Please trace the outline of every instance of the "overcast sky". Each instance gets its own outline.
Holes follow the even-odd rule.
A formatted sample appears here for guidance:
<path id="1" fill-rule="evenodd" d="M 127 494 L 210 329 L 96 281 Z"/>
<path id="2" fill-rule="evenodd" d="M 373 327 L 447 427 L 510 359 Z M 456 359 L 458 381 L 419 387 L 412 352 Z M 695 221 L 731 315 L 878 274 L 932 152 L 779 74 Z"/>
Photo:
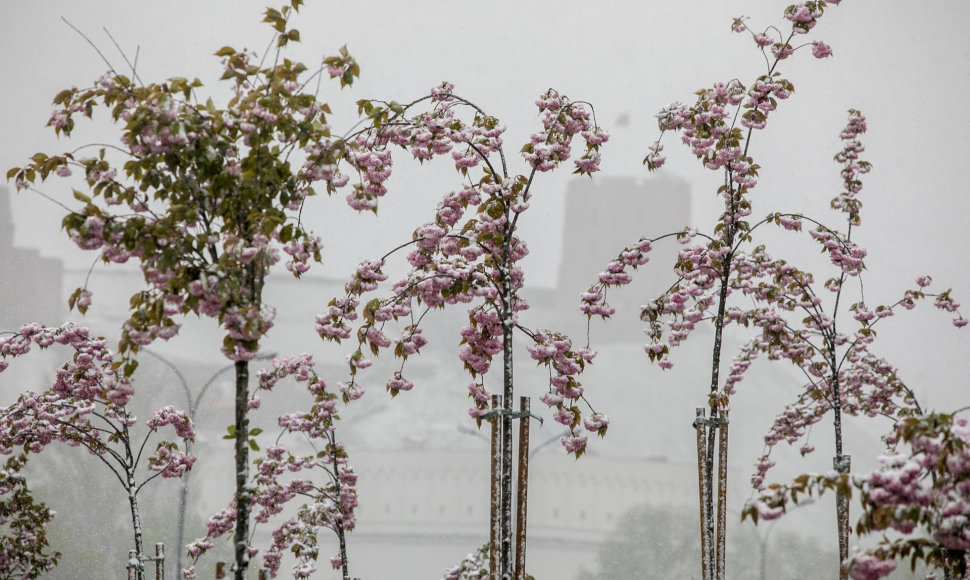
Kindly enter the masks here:
<path id="1" fill-rule="evenodd" d="M 731 18 L 745 14 L 752 29 L 781 24 L 785 2 L 762 0 L 629 1 L 556 3 L 435 1 L 321 2 L 310 0 L 295 23 L 305 39 L 293 56 L 311 64 L 346 43 L 361 65 L 361 79 L 352 90 L 331 90 L 336 123 L 353 123 L 353 101 L 362 97 L 410 100 L 444 80 L 509 125 L 506 142 L 512 154 L 537 126 L 534 98 L 549 87 L 594 104 L 598 121 L 615 136 L 604 150 L 603 169 L 609 174 L 649 179 L 640 161 L 657 134 L 654 113 L 672 100 L 691 101 L 694 90 L 736 77 L 747 85 L 765 66 L 749 37 L 730 32 Z M 771 118 L 767 131 L 755 136 L 751 152 L 764 168 L 754 195 L 755 216 L 781 209 L 834 217 L 826 207 L 841 183 L 833 158 L 848 108 L 861 109 L 869 119 L 865 156 L 875 167 L 865 179 L 863 225 L 856 238 L 869 250 L 866 297 L 872 303 L 893 300 L 920 274 L 929 273 L 968 305 L 963 314 L 970 315 L 970 261 L 967 257 L 970 168 L 970 118 L 965 112 L 970 85 L 970 37 L 965 33 L 970 7 L 965 1 L 848 0 L 831 8 L 808 39 L 830 43 L 835 57 L 818 62 L 805 50 L 778 69 L 795 84 L 796 92 Z M 5 82 L 0 97 L 0 167 L 5 171 L 38 151 L 59 152 L 89 142 L 115 138 L 103 122 L 92 130 L 79 130 L 77 141 L 56 140 L 46 127 L 52 95 L 69 86 L 87 86 L 107 68 L 88 43 L 61 21 L 62 16 L 86 33 L 119 68 L 125 65 L 101 27 L 106 27 L 130 56 L 139 48 L 138 71 L 146 82 L 173 76 L 199 77 L 218 95 L 219 63 L 212 53 L 225 44 L 262 51 L 269 40 L 268 27 L 259 23 L 265 1 L 132 0 L 3 2 L 0 8 L 0 73 Z M 927 313 L 901 317 L 884 330 L 880 351 L 894 356 L 910 380 L 962 396 L 952 377 L 969 373 L 970 334 L 954 332 L 945 316 Z M 559 261 L 563 193 L 568 172 L 542 178 L 526 223 L 532 282 L 552 286 Z M 409 219 L 379 222 L 386 235 L 405 236 L 431 214 L 436 199 L 457 183 L 442 165 L 430 172 L 400 167 L 381 213 Z M 39 197 L 23 192 L 14 199 L 18 243 L 79 264 L 91 263 L 59 235 L 60 209 Z M 330 249 L 341 248 L 349 236 L 369 254 L 383 253 L 385 235 L 373 235 L 378 223 L 370 217 L 356 218 L 337 199 L 323 204 L 314 224 Z M 703 170 L 675 139 L 667 139 L 668 171 L 692 183 L 694 225 L 705 230 L 721 209 L 713 193 L 720 177 Z M 328 252 L 325 273 L 340 277 L 360 256 Z M 43 191 L 65 200 L 71 196 L 54 180 Z"/>

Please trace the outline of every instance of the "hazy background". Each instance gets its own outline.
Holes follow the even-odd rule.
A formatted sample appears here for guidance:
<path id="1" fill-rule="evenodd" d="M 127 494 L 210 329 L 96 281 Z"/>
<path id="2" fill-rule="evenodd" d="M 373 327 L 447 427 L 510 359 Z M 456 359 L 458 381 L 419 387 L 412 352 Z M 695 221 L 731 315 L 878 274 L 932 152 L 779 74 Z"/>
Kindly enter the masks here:
<path id="1" fill-rule="evenodd" d="M 696 89 L 736 77 L 747 84 L 765 65 L 749 38 L 729 32 L 731 18 L 747 14 L 752 29 L 781 23 L 785 2 L 761 0 L 703 0 L 689 3 L 649 2 L 559 3 L 555 6 L 516 2 L 309 2 L 296 21 L 305 39 L 293 54 L 310 63 L 346 44 L 362 66 L 361 80 L 350 90 L 331 89 L 336 127 L 350 127 L 359 97 L 411 99 L 444 80 L 508 124 L 506 141 L 513 152 L 537 126 L 533 100 L 549 86 L 596 105 L 597 120 L 614 134 L 604 153 L 603 174 L 645 176 L 640 161 L 657 132 L 653 114 L 672 100 L 690 102 Z M 970 216 L 969 116 L 963 111 L 970 84 L 970 39 L 963 33 L 970 6 L 958 0 L 922 4 L 900 0 L 848 1 L 829 10 L 810 37 L 830 43 L 835 57 L 818 62 L 805 51 L 779 68 L 797 89 L 772 117 L 768 130 L 755 136 L 751 152 L 764 168 L 755 195 L 755 215 L 788 209 L 822 216 L 841 183 L 833 158 L 848 107 L 861 109 L 869 119 L 865 156 L 876 168 L 865 180 L 863 225 L 856 238 L 869 249 L 867 299 L 873 303 L 895 299 L 920 274 L 931 273 L 940 285 L 954 287 L 958 300 L 970 293 L 970 274 L 965 249 Z M 219 60 L 209 55 L 224 44 L 263 52 L 270 29 L 259 22 L 265 1 L 101 1 L 4 2 L 0 8 L 0 72 L 5 82 L 0 97 L 0 168 L 20 165 L 36 151 L 53 152 L 116 135 L 103 122 L 78 131 L 76 140 L 58 143 L 46 124 L 52 96 L 67 86 L 87 86 L 107 68 L 88 44 L 59 20 L 62 16 L 89 35 L 119 69 L 125 65 L 101 29 L 105 26 L 130 56 L 140 46 L 138 70 L 144 80 L 197 75 L 218 94 Z M 906 315 L 882 332 L 900 337 L 882 344 L 915 383 L 937 388 L 967 370 L 965 338 L 938 334 L 945 325 L 922 330 Z M 557 248 L 562 220 L 561 198 L 568 172 L 542 180 L 534 209 L 523 223 L 530 243 L 530 283 L 552 287 L 560 256 Z M 417 172 L 399 163 L 382 214 L 413 218 L 380 222 L 381 231 L 400 238 L 429 216 L 435 200 L 455 183 L 449 171 L 421 172 L 419 182 L 404 180 Z M 14 200 L 14 216 L 37 226 L 18 228 L 16 242 L 68 260 L 89 261 L 57 233 L 60 210 L 36 195 L 20 194 Z M 693 187 L 694 222 L 702 228 L 721 212 L 712 192 L 720 177 L 704 170 L 672 139 L 667 140 L 668 172 L 684 177 Z M 348 237 L 368 254 L 383 253 L 382 243 L 368 232 L 340 203 L 330 203 L 316 228 L 332 249 Z M 360 253 L 326 253 L 326 273 L 342 276 Z M 64 187 L 54 181 L 45 191 L 64 197 Z"/>
<path id="2" fill-rule="evenodd" d="M 361 65 L 361 79 L 349 90 L 328 89 L 337 131 L 354 124 L 357 98 L 411 100 L 444 80 L 510 127 L 505 139 L 513 173 L 526 170 L 515 151 L 538 126 L 533 100 L 549 87 L 595 106 L 597 121 L 614 135 L 604 149 L 603 176 L 593 179 L 592 189 L 613 177 L 650 185 L 665 177 L 648 176 L 640 162 L 657 133 L 654 113 L 672 101 L 692 102 L 694 90 L 736 77 L 747 85 L 766 65 L 748 36 L 730 32 L 731 19 L 746 14 L 753 29 L 782 24 L 785 2 L 761 0 L 702 0 L 688 3 L 628 2 L 533 4 L 518 2 L 309 2 L 294 22 L 305 40 L 290 55 L 311 64 L 345 44 Z M 868 119 L 865 157 L 875 168 L 864 180 L 862 226 L 853 237 L 868 250 L 865 296 L 869 304 L 894 302 L 918 275 L 932 274 L 940 290 L 952 286 L 957 300 L 970 300 L 968 260 L 970 119 L 965 112 L 970 86 L 970 40 L 964 32 L 970 5 L 955 0 L 929 3 L 847 0 L 840 6 L 832 6 L 808 39 L 830 43 L 835 57 L 818 62 L 805 49 L 778 68 L 797 90 L 772 116 L 767 130 L 756 134 L 750 151 L 763 168 L 753 199 L 755 217 L 774 211 L 798 211 L 836 220 L 827 204 L 842 185 L 833 157 L 848 108 L 861 109 Z M 121 71 L 126 65 L 101 28 L 106 27 L 130 57 L 138 50 L 138 73 L 147 83 L 171 76 L 199 77 L 217 98 L 227 93 L 216 81 L 221 72 L 213 52 L 225 44 L 262 53 L 271 37 L 260 20 L 266 1 L 68 1 L 0 3 L 0 136 L 0 170 L 21 164 L 36 151 L 57 152 L 93 142 L 114 142 L 117 132 L 100 118 L 89 124 L 79 121 L 74 139 L 58 141 L 46 125 L 53 95 L 68 86 L 88 87 L 107 67 L 88 43 L 60 20 L 62 16 L 86 33 Z M 389 240 L 402 239 L 431 216 L 436 200 L 458 183 L 446 163 L 419 168 L 395 152 L 397 163 L 378 217 L 353 215 L 340 198 L 314 204 L 319 213 L 307 217 L 327 244 L 319 276 L 343 278 L 361 257 L 385 253 Z M 970 404 L 964 378 L 970 371 L 970 333 L 956 331 L 929 303 L 883 323 L 876 351 L 894 362 L 928 408 L 950 409 Z M 648 367 L 635 335 L 626 347 L 605 352 L 599 371 L 614 422 L 609 439 L 594 443 L 597 454 L 628 457 L 654 455 L 641 430 L 663 434 L 670 430 L 660 419 L 671 404 L 689 407 L 701 400 L 703 381 L 682 395 L 658 385 L 653 395 L 623 395 L 619 387 L 642 376 L 658 381 L 661 375 Z M 562 256 L 568 170 L 538 180 L 533 206 L 522 222 L 531 253 L 526 262 L 527 284 L 541 292 L 556 287 Z M 76 279 L 95 258 L 74 248 L 58 228 L 64 209 L 30 192 L 10 196 L 16 227 L 15 244 L 64 260 Z M 666 176 L 686 182 L 691 191 L 691 224 L 705 231 L 722 209 L 714 193 L 721 177 L 700 167 L 672 134 L 666 142 Z M 417 388 L 406 401 L 385 402 L 377 388 L 360 413 L 439 416 L 439 410 L 424 410 Z M 778 237 L 784 252 L 824 269 L 813 244 L 791 235 Z M 680 367 L 664 379 L 683 382 L 704 370 L 690 368 L 691 354 L 703 355 L 708 343 L 699 334 L 696 349 L 679 354 Z M 757 436 L 746 446 L 732 437 L 735 463 L 744 477 L 758 447 Z M 55 179 L 40 189 L 70 206 L 69 185 Z M 110 288 L 116 268 L 98 267 L 91 279 Z M 461 410 L 437 422 L 454 438 Z M 375 448 L 385 441 L 364 427 L 355 435 Z M 183 354 L 197 348 L 182 338 L 180 345 L 157 347 Z M 196 373 L 197 383 L 218 369 L 218 359 Z M 632 402 L 647 396 L 655 407 L 640 413 Z M 686 224 L 672 223 L 641 234 L 656 235 Z M 445 431 L 432 426 L 414 437 L 436 437 Z M 593 340 L 607 338 L 611 330 L 595 327 Z M 465 384 L 457 366 L 445 376 Z M 456 409 L 466 404 L 460 391 L 452 397 Z M 110 308 L 95 294 L 96 313 Z M 766 382 L 790 378 L 774 370 Z M 26 272 L 2 272 L 9 282 Z M 766 424 L 751 424 L 750 433 L 762 432 Z M 411 445 L 401 435 L 393 448 Z"/>

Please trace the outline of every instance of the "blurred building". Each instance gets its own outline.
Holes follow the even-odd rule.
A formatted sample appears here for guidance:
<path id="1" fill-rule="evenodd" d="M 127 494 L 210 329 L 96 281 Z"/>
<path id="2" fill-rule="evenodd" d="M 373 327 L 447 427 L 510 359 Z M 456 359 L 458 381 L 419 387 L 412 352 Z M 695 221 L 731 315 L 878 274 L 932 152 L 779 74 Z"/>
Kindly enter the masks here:
<path id="1" fill-rule="evenodd" d="M 15 330 L 25 323 L 42 322 L 53 324 L 62 319 L 66 310 L 62 289 L 63 267 L 60 260 L 43 257 L 38 250 L 14 247 L 15 226 L 8 197 L 12 195 L 8 189 L 0 187 L 0 331 Z"/>

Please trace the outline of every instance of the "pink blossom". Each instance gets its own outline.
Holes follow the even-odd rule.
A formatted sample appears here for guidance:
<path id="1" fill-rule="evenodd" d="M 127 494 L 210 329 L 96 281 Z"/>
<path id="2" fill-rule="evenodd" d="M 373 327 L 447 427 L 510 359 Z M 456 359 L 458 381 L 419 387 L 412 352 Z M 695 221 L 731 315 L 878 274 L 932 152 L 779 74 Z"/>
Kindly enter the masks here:
<path id="1" fill-rule="evenodd" d="M 609 425 L 609 420 L 607 416 L 595 412 L 591 417 L 584 419 L 583 424 L 588 431 L 595 432 L 605 432 L 606 427 Z"/>
<path id="2" fill-rule="evenodd" d="M 386 386 L 387 390 L 391 391 L 392 393 L 400 391 L 410 391 L 414 385 L 412 382 L 407 380 L 402 377 L 400 372 L 396 372 L 393 378 L 388 381 Z"/>
<path id="3" fill-rule="evenodd" d="M 849 568 L 850 577 L 854 580 L 877 580 L 888 575 L 896 568 L 896 563 L 894 559 L 882 560 L 873 555 L 865 554 L 857 554 L 850 559 Z"/>
<path id="4" fill-rule="evenodd" d="M 568 427 L 572 425 L 575 418 L 575 416 L 571 409 L 567 408 L 563 408 L 554 413 L 554 419 L 555 421 Z"/>
<path id="5" fill-rule="evenodd" d="M 773 42 L 767 35 L 763 34 L 754 34 L 753 38 L 758 47 L 762 48 L 771 45 Z"/>
<path id="6" fill-rule="evenodd" d="M 650 151 L 644 160 L 644 164 L 646 164 L 651 171 L 659 168 L 663 166 L 666 160 L 666 156 L 660 155 L 664 147 L 656 140 L 649 148 Z"/>
<path id="7" fill-rule="evenodd" d="M 560 439 L 561 443 L 568 453 L 578 454 L 585 449 L 587 442 L 587 437 L 571 435 L 567 437 L 565 436 Z"/>
<path id="8" fill-rule="evenodd" d="M 830 47 L 826 44 L 820 41 L 812 41 L 812 53 L 815 58 L 821 59 L 827 57 L 832 56 L 832 52 Z"/>

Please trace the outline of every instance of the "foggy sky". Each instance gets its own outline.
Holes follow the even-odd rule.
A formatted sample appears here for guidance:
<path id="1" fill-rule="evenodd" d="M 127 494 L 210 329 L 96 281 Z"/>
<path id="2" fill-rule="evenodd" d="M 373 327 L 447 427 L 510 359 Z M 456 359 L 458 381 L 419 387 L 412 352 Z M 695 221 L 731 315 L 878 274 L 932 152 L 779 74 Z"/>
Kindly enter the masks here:
<path id="1" fill-rule="evenodd" d="M 654 113 L 672 101 L 690 102 L 696 89 L 735 77 L 748 84 L 765 66 L 749 38 L 729 31 L 731 18 L 745 14 L 752 29 L 781 24 L 785 2 L 758 0 L 705 0 L 688 3 L 615 1 L 598 4 L 563 2 L 553 5 L 500 1 L 484 6 L 467 2 L 309 2 L 295 22 L 305 40 L 292 55 L 311 64 L 346 43 L 361 65 L 361 80 L 350 90 L 329 89 L 336 128 L 351 126 L 358 98 L 411 99 L 447 79 L 464 95 L 507 123 L 507 150 L 513 153 L 538 125 L 533 100 L 548 87 L 594 104 L 598 122 L 614 134 L 604 150 L 603 173 L 649 179 L 640 161 L 657 134 Z M 966 249 L 970 210 L 969 119 L 963 110 L 970 83 L 970 40 L 963 30 L 970 6 L 957 0 L 928 3 L 847 0 L 829 10 L 809 37 L 830 43 L 835 56 L 820 62 L 803 51 L 779 67 L 797 90 L 772 116 L 767 130 L 754 137 L 751 152 L 764 169 L 753 197 L 755 216 L 778 210 L 799 211 L 836 220 L 827 205 L 841 184 L 833 158 L 848 108 L 862 109 L 869 121 L 865 156 L 875 167 L 865 179 L 863 222 L 855 237 L 869 251 L 865 298 L 872 304 L 896 300 L 918 275 L 930 273 L 943 288 L 952 286 L 957 299 L 970 300 L 970 279 Z M 4 2 L 0 8 L 0 74 L 5 81 L 0 98 L 0 168 L 20 165 L 36 151 L 55 153 L 92 142 L 113 142 L 117 133 L 102 118 L 91 126 L 79 121 L 75 139 L 57 141 L 46 125 L 52 96 L 67 86 L 87 86 L 107 68 L 88 43 L 60 20 L 62 16 L 87 34 L 120 71 L 126 66 L 101 27 L 108 29 L 129 57 L 138 52 L 138 74 L 148 82 L 176 75 L 201 78 L 219 99 L 219 61 L 210 54 L 225 44 L 262 51 L 269 39 L 268 26 L 258 23 L 265 2 L 113 1 Z M 326 243 L 324 275 L 343 276 L 361 257 L 384 253 L 378 238 L 408 237 L 412 229 L 430 217 L 436 200 L 458 182 L 443 166 L 430 171 L 399 162 L 382 207 L 383 215 L 408 217 L 397 221 L 354 216 L 339 199 L 321 202 L 313 224 Z M 954 332 L 945 315 L 902 315 L 883 329 L 879 349 L 906 370 L 909 380 L 934 390 L 967 373 L 970 335 Z M 566 170 L 540 179 L 532 209 L 523 223 L 532 253 L 527 262 L 531 285 L 554 286 L 558 264 Z M 17 243 L 75 263 L 91 263 L 58 232 L 62 209 L 34 194 L 22 193 L 14 199 Z M 721 211 L 713 193 L 720 177 L 704 169 L 668 135 L 666 171 L 688 180 L 693 186 L 694 225 L 703 230 Z M 55 180 L 42 187 L 47 194 L 69 200 L 69 187 Z M 615 125 L 626 114 L 629 123 Z"/>

